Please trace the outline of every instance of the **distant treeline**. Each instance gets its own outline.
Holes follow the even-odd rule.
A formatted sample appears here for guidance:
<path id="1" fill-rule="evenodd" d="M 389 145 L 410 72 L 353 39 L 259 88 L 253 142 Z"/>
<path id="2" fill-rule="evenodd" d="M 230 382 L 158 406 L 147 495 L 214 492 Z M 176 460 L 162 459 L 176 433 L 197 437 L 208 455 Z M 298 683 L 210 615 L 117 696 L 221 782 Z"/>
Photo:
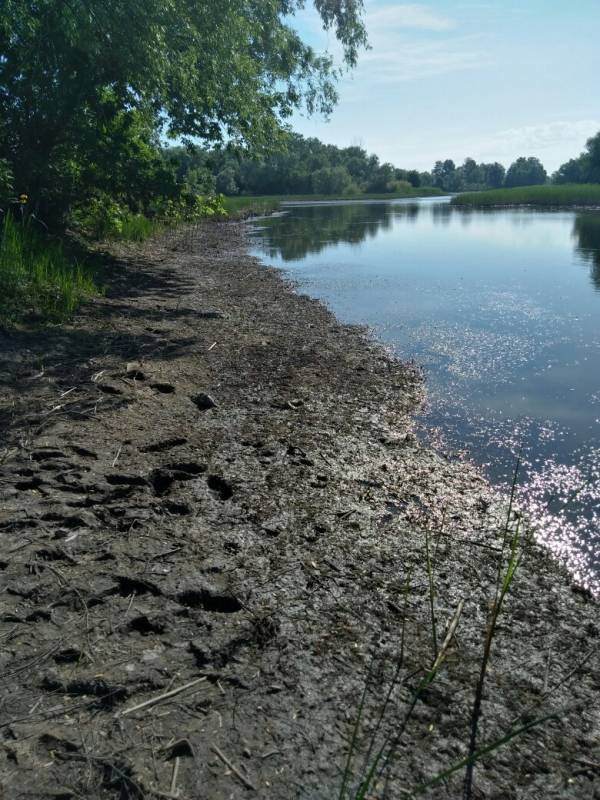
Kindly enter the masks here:
<path id="1" fill-rule="evenodd" d="M 194 193 L 220 192 L 226 195 L 346 195 L 370 193 L 397 193 L 433 187 L 449 192 L 500 187 L 505 184 L 506 169 L 500 163 L 478 164 L 471 158 L 458 168 L 452 160 L 438 161 L 431 172 L 400 168 L 388 162 L 380 162 L 379 158 L 358 145 L 342 148 L 296 134 L 291 134 L 283 146 L 262 157 L 233 148 L 209 149 L 174 147 L 165 151 L 165 160 L 176 169 L 177 177 Z M 545 179 L 546 174 L 540 165 Z"/>
<path id="2" fill-rule="evenodd" d="M 212 149 L 174 147 L 164 150 L 165 162 L 192 194 L 209 194 L 215 191 L 229 196 L 242 195 L 347 195 L 369 193 L 403 193 L 407 190 L 434 187 L 450 193 L 538 185 L 549 183 L 583 183 L 600 182 L 600 132 L 587 143 L 586 151 L 579 157 L 568 161 L 550 178 L 539 159 L 534 157 L 519 157 L 506 169 L 500 162 L 478 163 L 471 157 L 458 166 L 450 159 L 436 161 L 431 172 L 400 168 L 383 161 L 360 146 L 339 147 L 293 133 L 267 156 L 232 147 Z"/>
<path id="3" fill-rule="evenodd" d="M 400 169 L 389 163 L 381 163 L 378 157 L 359 146 L 342 148 L 296 134 L 291 134 L 284 143 L 264 157 L 234 148 L 207 149 L 176 147 L 165 150 L 165 160 L 175 167 L 178 179 L 183 180 L 192 192 L 203 194 L 214 191 L 228 195 L 348 195 L 366 193 L 402 193 L 407 189 L 432 186 L 432 173 Z"/>
<path id="4" fill-rule="evenodd" d="M 500 163 L 478 164 L 471 158 L 467 158 L 462 166 L 457 167 L 452 160 L 437 161 L 432 172 L 432 185 L 450 192 L 459 192 L 541 185 L 549 183 L 556 184 L 577 184 L 600 183 L 600 132 L 587 141 L 585 150 L 576 158 L 570 160 L 561 166 L 553 175 L 549 176 L 539 159 L 534 157 L 521 157 L 515 160 L 506 171 Z"/>

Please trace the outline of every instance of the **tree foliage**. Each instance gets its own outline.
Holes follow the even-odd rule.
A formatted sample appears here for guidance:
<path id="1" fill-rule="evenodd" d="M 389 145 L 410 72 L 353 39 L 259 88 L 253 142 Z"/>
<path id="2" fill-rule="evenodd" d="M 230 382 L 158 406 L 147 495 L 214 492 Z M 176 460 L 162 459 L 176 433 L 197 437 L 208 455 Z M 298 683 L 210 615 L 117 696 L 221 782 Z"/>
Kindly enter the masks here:
<path id="1" fill-rule="evenodd" d="M 166 150 L 164 155 L 166 162 L 174 165 L 176 173 L 188 186 L 199 180 L 205 183 L 216 181 L 217 190 L 229 195 L 242 194 L 268 195 L 321 194 L 338 195 L 364 192 L 389 193 L 421 186 L 431 186 L 431 176 L 427 173 L 399 169 L 388 163 L 380 163 L 378 157 L 357 146 L 342 148 L 324 143 L 315 138 L 305 138 L 297 134 L 288 134 L 267 155 L 231 146 L 210 149 L 198 148 L 192 151 L 183 147 L 176 147 Z"/>
<path id="2" fill-rule="evenodd" d="M 457 167 L 453 160 L 437 161 L 432 171 L 433 184 L 447 192 L 474 191 L 501 187 L 504 183 L 505 171 L 504 167 L 497 162 L 491 163 L 477 163 L 473 158 L 466 158 L 462 166 Z"/>
<path id="3" fill-rule="evenodd" d="M 585 150 L 576 158 L 570 160 L 561 166 L 553 176 L 553 182 L 560 184 L 569 183 L 600 183 L 600 132 L 587 141 Z"/>
<path id="4" fill-rule="evenodd" d="M 177 189 L 158 152 L 160 134 L 199 138 L 207 142 L 238 141 L 261 149 L 280 134 L 282 123 L 298 107 L 327 114 L 336 100 L 333 60 L 308 46 L 291 25 L 292 14 L 305 4 L 299 0 L 3 0 L 0 21 L 0 157 L 8 160 L 18 191 L 26 192 L 48 212 L 63 212 L 83 192 L 108 188 L 141 202 L 157 191 L 174 194 Z M 347 64 L 353 65 L 367 38 L 361 19 L 363 0 L 313 0 L 325 28 L 332 29 L 342 45 Z"/>
<path id="5" fill-rule="evenodd" d="M 545 169 L 538 158 L 532 157 L 521 157 L 514 161 L 510 166 L 506 174 L 505 183 L 506 188 L 539 185 L 546 183 L 548 177 Z"/>

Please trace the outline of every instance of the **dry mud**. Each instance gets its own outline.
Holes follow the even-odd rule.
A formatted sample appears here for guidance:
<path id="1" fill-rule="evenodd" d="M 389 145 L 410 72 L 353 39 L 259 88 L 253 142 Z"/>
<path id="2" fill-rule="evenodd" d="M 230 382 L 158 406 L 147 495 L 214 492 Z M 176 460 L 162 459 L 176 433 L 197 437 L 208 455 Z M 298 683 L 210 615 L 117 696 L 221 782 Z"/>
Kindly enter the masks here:
<path id="1" fill-rule="evenodd" d="M 495 500 L 483 479 L 462 462 L 451 462 L 419 444 L 412 431 L 412 415 L 422 399 L 419 370 L 393 360 L 359 330 L 340 325 L 323 306 L 294 292 L 279 275 L 246 254 L 243 224 L 216 223 L 105 257 L 108 292 L 65 327 L 0 333 L 1 408 L 0 491 L 0 779 L 4 797 L 63 800 L 179 797 L 183 800 L 238 798 L 337 798 L 363 687 L 369 681 L 348 788 L 356 790 L 372 731 L 399 661 L 399 678 L 376 741 L 401 727 L 416 687 L 435 655 L 425 546 L 430 540 L 437 646 L 462 599 L 464 608 L 438 678 L 419 698 L 399 743 L 391 772 L 379 781 L 371 797 L 398 798 L 463 757 L 502 541 Z M 530 545 L 501 619 L 486 684 L 479 738 L 482 746 L 533 720 L 554 715 L 476 764 L 475 798 L 600 798 L 598 607 L 541 551 Z M 431 798 L 460 798 L 462 771 L 422 795 Z"/>

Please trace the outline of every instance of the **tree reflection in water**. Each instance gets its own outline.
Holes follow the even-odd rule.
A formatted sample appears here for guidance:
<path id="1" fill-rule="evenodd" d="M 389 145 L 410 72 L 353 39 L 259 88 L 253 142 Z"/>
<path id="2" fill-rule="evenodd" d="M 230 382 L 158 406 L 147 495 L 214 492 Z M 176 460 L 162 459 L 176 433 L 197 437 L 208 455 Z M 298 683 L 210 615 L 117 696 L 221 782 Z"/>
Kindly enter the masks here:
<path id="1" fill-rule="evenodd" d="M 265 222 L 270 231 L 263 244 L 269 256 L 287 261 L 296 261 L 323 251 L 326 247 L 340 243 L 358 245 L 370 238 L 374 238 L 379 231 L 390 229 L 398 218 L 409 223 L 415 222 L 420 213 L 430 214 L 435 224 L 445 225 L 458 215 L 465 226 L 470 224 L 477 215 L 491 216 L 498 212 L 494 209 L 474 209 L 453 207 L 447 203 L 420 205 L 416 203 L 348 203 L 299 205 L 295 206 L 292 213 L 284 217 L 272 218 Z M 573 233 L 578 255 L 591 265 L 591 280 L 596 290 L 600 292 L 600 212 L 580 212 L 575 217 Z M 519 216 L 518 222 L 523 225 L 523 217 Z"/>
<path id="2" fill-rule="evenodd" d="M 295 206 L 292 214 L 285 216 L 283 224 L 278 224 L 278 218 L 268 221 L 269 230 L 268 241 L 264 243 L 269 256 L 278 257 L 285 261 L 299 260 L 310 254 L 317 254 L 330 245 L 341 243 L 358 245 L 368 238 L 374 238 L 380 230 L 389 230 L 392 226 L 395 217 L 401 216 L 408 221 L 415 221 L 421 209 L 417 203 L 395 205 L 387 203 L 363 203 L 304 205 Z"/>
<path id="3" fill-rule="evenodd" d="M 600 213 L 581 213 L 576 216 L 574 225 L 573 234 L 577 241 L 577 252 L 585 261 L 590 263 L 591 267 L 591 279 L 596 291 L 600 291 Z"/>

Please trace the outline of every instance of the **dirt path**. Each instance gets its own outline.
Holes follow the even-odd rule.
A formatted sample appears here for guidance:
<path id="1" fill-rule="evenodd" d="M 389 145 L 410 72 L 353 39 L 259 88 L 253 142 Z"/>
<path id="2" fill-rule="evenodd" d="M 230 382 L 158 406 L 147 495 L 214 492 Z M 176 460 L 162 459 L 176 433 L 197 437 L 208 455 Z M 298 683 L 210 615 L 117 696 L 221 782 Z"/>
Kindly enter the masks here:
<path id="1" fill-rule="evenodd" d="M 6 798 L 180 798 L 186 800 L 237 798 L 338 798 L 353 724 L 367 676 L 370 682 L 357 744 L 362 754 L 399 660 L 399 678 L 378 737 L 399 728 L 422 673 L 428 668 L 461 599 L 466 602 L 441 673 L 417 702 L 397 749 L 388 796 L 393 799 L 460 759 L 466 751 L 472 702 L 501 544 L 493 497 L 483 480 L 463 464 L 447 462 L 415 441 L 411 419 L 423 390 L 416 370 L 393 361 L 358 330 L 340 325 L 325 308 L 287 288 L 280 276 L 246 255 L 243 224 L 214 224 L 119 255 L 108 269 L 108 294 L 64 328 L 0 335 L 0 368 L 2 392 L 0 460 L 0 782 Z M 480 727 L 482 745 L 516 727 L 553 712 L 557 717 L 517 738 L 476 767 L 476 798 L 600 798 L 599 634 L 596 604 L 570 587 L 567 577 L 532 546 L 521 568 L 494 647 Z M 462 771 L 425 797 L 461 797 Z M 426 554 L 427 537 L 433 559 L 435 632 L 432 625 Z M 357 757 L 351 785 L 356 786 L 361 762 Z"/>

